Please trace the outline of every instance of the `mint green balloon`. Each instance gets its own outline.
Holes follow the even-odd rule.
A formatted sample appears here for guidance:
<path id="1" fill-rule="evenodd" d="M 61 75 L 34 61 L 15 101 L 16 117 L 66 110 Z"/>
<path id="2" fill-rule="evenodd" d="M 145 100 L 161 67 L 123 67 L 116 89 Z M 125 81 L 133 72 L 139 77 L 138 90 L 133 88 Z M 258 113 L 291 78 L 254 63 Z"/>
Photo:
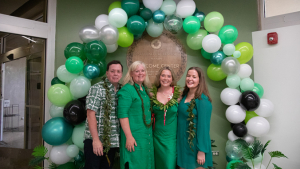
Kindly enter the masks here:
<path id="1" fill-rule="evenodd" d="M 83 97 L 87 95 L 89 90 L 91 86 L 91 84 L 90 80 L 83 76 L 80 76 L 76 78 L 71 81 L 70 86 L 70 91 L 73 97 L 78 98 L 79 98 Z"/>
<path id="2" fill-rule="evenodd" d="M 174 13 L 176 9 L 176 5 L 175 1 L 163 1 L 162 6 L 161 4 L 160 10 L 162 10 L 165 14 L 166 15 L 170 15 L 174 14 Z"/>
<path id="3" fill-rule="evenodd" d="M 48 89 L 47 96 L 50 102 L 55 105 L 59 107 L 65 106 L 68 102 L 72 100 L 72 96 L 70 91 L 68 87 L 64 85 L 60 84 L 56 84 L 52 86 Z"/>
<path id="4" fill-rule="evenodd" d="M 252 90 L 254 87 L 254 81 L 250 78 L 245 78 L 241 80 L 240 86 L 241 90 L 245 91 L 250 90 Z"/>
<path id="5" fill-rule="evenodd" d="M 83 147 L 84 149 L 84 142 L 83 144 L 84 139 L 85 123 L 81 123 L 83 124 L 76 125 L 73 130 L 72 136 L 72 140 L 73 142 L 77 147 L 82 149 Z"/>
<path id="6" fill-rule="evenodd" d="M 51 105 L 50 110 L 50 115 L 52 118 L 57 117 L 64 117 L 63 114 L 64 107 L 59 107 L 55 105 Z"/>
<path id="7" fill-rule="evenodd" d="M 79 148 L 75 145 L 69 145 L 66 151 L 66 153 L 69 157 L 73 158 L 77 156 L 79 153 Z"/>
<path id="8" fill-rule="evenodd" d="M 236 88 L 240 85 L 241 79 L 238 75 L 228 75 L 226 79 L 226 83 L 228 87 L 235 89 Z"/>
<path id="9" fill-rule="evenodd" d="M 71 73 L 76 74 L 80 73 L 83 69 L 84 65 L 82 60 L 79 57 L 73 56 L 69 58 L 68 58 L 65 64 L 67 70 Z"/>
<path id="10" fill-rule="evenodd" d="M 202 48 L 202 42 L 203 38 L 209 33 L 207 31 L 203 29 L 199 29 L 196 33 L 190 34 L 187 36 L 187 44 L 190 48 L 194 50 L 198 50 Z"/>
<path id="11" fill-rule="evenodd" d="M 241 56 L 241 52 L 239 51 L 235 51 L 234 50 L 233 55 L 235 58 L 239 58 Z"/>
<path id="12" fill-rule="evenodd" d="M 57 70 L 57 76 L 59 79 L 60 80 L 66 83 L 69 83 L 70 82 L 75 78 L 79 76 L 80 75 L 71 73 L 67 70 L 65 65 L 61 65 Z"/>
<path id="13" fill-rule="evenodd" d="M 209 12 L 211 13 L 207 14 L 204 20 L 204 25 L 205 29 L 209 32 L 215 32 L 221 29 L 224 23 L 224 19 L 221 13 L 217 12 Z"/>
<path id="14" fill-rule="evenodd" d="M 256 83 L 254 83 L 254 88 L 251 90 L 257 93 L 260 98 L 262 98 L 263 94 L 264 94 L 264 90 L 262 86 L 260 84 Z"/>
<path id="15" fill-rule="evenodd" d="M 183 28 L 185 32 L 190 34 L 195 33 L 199 30 L 201 25 L 200 26 L 200 21 L 197 17 L 193 16 L 188 16 L 188 17 L 184 19 L 183 24 Z"/>
<path id="16" fill-rule="evenodd" d="M 147 33 L 152 37 L 157 37 L 161 35 L 163 31 L 163 24 L 161 23 L 156 23 L 152 20 L 154 19 L 150 19 L 148 22 L 148 24 L 146 28 Z"/>
<path id="17" fill-rule="evenodd" d="M 201 49 L 201 53 L 204 58 L 210 60 L 210 58 L 212 55 L 212 53 L 210 53 L 206 52 L 202 47 Z"/>
<path id="18" fill-rule="evenodd" d="M 235 46 L 232 44 L 226 44 L 225 46 L 224 44 L 223 50 L 224 54 L 230 56 L 228 55 L 232 55 L 235 51 Z"/>

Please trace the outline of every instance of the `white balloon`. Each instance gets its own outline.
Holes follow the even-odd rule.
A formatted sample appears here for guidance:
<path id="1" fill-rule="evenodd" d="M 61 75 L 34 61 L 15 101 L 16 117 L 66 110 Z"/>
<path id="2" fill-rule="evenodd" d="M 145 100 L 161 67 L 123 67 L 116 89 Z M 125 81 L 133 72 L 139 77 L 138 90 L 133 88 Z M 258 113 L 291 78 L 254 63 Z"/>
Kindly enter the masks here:
<path id="1" fill-rule="evenodd" d="M 193 15 L 194 11 L 195 13 L 196 5 L 194 1 L 182 1 L 184 0 L 180 1 L 177 5 L 176 11 L 176 15 L 182 18 L 185 18 L 189 16 Z"/>
<path id="2" fill-rule="evenodd" d="M 62 164 L 66 163 L 71 160 L 71 157 L 68 156 L 66 152 L 66 151 L 68 147 L 68 145 L 64 144 L 63 145 L 55 146 L 54 145 L 51 151 L 49 156 L 51 161 L 54 163 L 59 165 Z"/>
<path id="3" fill-rule="evenodd" d="M 253 143 L 255 139 L 254 138 L 254 137 L 248 134 L 246 134 L 242 139 L 246 141 L 248 143 Z"/>
<path id="4" fill-rule="evenodd" d="M 274 106 L 272 102 L 270 100 L 266 99 L 260 99 L 260 105 L 255 111 L 256 114 L 262 117 L 267 117 L 271 116 L 274 111 Z"/>
<path id="5" fill-rule="evenodd" d="M 115 52 L 118 48 L 118 44 L 116 43 L 117 44 L 107 45 L 105 44 L 107 49 L 107 53 L 111 53 Z"/>
<path id="6" fill-rule="evenodd" d="M 95 21 L 95 27 L 99 30 L 101 30 L 102 27 L 109 24 L 108 17 L 108 15 L 104 14 L 102 14 L 98 16 Z"/>
<path id="7" fill-rule="evenodd" d="M 228 107 L 226 111 L 226 117 L 229 122 L 234 123 L 238 123 L 242 122 L 245 118 L 246 117 L 246 113 L 245 110 L 243 110 L 240 106 L 236 105 L 231 105 L 233 106 Z M 248 127 L 247 125 L 247 129 L 249 130 Z M 250 122 L 248 120 L 248 123 L 247 124 Z"/>
<path id="8" fill-rule="evenodd" d="M 247 162 L 248 166 L 252 169 L 266 169 L 266 168 L 263 164 L 259 163 L 253 166 L 255 167 L 253 168 L 252 162 Z"/>
<path id="9" fill-rule="evenodd" d="M 203 38 L 202 45 L 203 48 L 206 52 L 211 53 L 217 52 L 220 49 L 221 45 L 221 41 L 219 37 L 217 35 L 213 34 L 210 34 L 208 35 Z"/>
<path id="10" fill-rule="evenodd" d="M 163 2 L 163 0 L 143 0 L 143 3 L 146 8 L 148 8 L 153 12 L 159 9 L 161 6 Z"/>
<path id="11" fill-rule="evenodd" d="M 224 88 L 226 89 L 222 89 L 224 90 L 222 91 L 220 96 L 223 103 L 227 105 L 236 105 L 234 104 L 238 103 L 240 95 L 241 95 L 241 92 L 239 90 L 230 88 Z"/>
<path id="12" fill-rule="evenodd" d="M 119 8 L 115 8 L 111 10 L 109 14 L 108 18 L 110 25 L 111 25 L 118 28 L 125 26 L 125 25 L 127 22 L 128 18 L 127 14 L 123 9 Z"/>
<path id="13" fill-rule="evenodd" d="M 240 138 L 238 137 L 234 134 L 232 130 L 228 133 L 228 138 L 230 141 L 234 141 Z"/>
<path id="14" fill-rule="evenodd" d="M 241 64 L 240 67 L 240 69 L 238 73 L 237 73 L 240 77 L 241 78 L 245 78 L 250 77 L 251 73 L 252 73 L 252 69 L 251 66 L 250 66 L 247 64 Z"/>
<path id="15" fill-rule="evenodd" d="M 70 86 L 70 91 L 73 97 L 78 98 L 79 98 L 83 97 L 87 95 L 89 90 L 91 86 L 91 81 L 85 77 L 84 76 L 80 76 L 76 78 L 71 81 Z"/>
<path id="16" fill-rule="evenodd" d="M 50 108 L 50 115 L 52 118 L 57 117 L 64 117 L 63 114 L 64 107 L 59 107 L 55 105 L 52 104 Z"/>
<path id="17" fill-rule="evenodd" d="M 264 118 L 262 117 L 254 117 L 252 118 L 247 122 L 246 126 L 248 130 L 248 134 L 249 134 L 255 137 L 261 137 L 265 135 L 269 132 L 270 126 L 269 122 Z"/>

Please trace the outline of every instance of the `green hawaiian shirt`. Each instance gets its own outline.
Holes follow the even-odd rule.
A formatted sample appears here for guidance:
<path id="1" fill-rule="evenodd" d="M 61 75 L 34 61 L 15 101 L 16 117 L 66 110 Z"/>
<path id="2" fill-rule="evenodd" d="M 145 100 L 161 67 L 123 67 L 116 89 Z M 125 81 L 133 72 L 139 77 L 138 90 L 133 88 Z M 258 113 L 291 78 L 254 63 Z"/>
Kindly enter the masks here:
<path id="1" fill-rule="evenodd" d="M 103 142 L 102 136 L 103 134 L 104 127 L 103 123 L 104 119 L 104 105 L 106 93 L 104 86 L 103 88 L 104 81 L 102 80 L 91 87 L 88 94 L 86 98 L 86 109 L 88 109 L 92 110 L 96 112 L 97 126 L 98 135 L 101 142 Z M 110 139 L 111 147 L 119 147 L 120 126 L 119 121 L 116 114 L 117 110 L 117 106 L 118 98 L 116 93 L 114 87 L 106 77 L 105 81 L 108 85 L 110 93 L 112 97 L 111 113 L 110 117 L 111 127 L 111 132 Z M 92 136 L 90 132 L 88 124 L 88 120 L 86 119 L 84 135 L 85 139 L 92 139 Z M 118 91 L 121 86 L 120 83 L 117 88 Z"/>

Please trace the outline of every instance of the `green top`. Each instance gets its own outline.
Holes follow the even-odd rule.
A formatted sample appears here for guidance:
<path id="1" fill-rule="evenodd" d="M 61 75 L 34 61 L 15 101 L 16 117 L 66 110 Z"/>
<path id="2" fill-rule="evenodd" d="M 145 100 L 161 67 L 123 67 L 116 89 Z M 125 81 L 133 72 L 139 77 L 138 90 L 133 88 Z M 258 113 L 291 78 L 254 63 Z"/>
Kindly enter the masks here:
<path id="1" fill-rule="evenodd" d="M 187 169 L 194 169 L 200 167 L 206 168 L 213 165 L 212 160 L 211 144 L 210 133 L 209 135 L 210 129 L 210 123 L 212 107 L 211 103 L 206 95 L 202 94 L 200 100 L 199 98 L 195 99 L 196 104 L 193 110 L 193 114 L 195 115 L 194 121 L 196 129 L 196 135 L 193 141 L 192 151 L 188 142 L 188 135 L 189 137 L 188 128 L 189 124 L 188 123 L 188 114 L 187 110 L 189 107 L 190 103 L 185 103 L 186 97 L 185 95 L 178 106 L 178 125 L 177 138 L 181 138 L 177 140 L 177 166 Z M 205 153 L 205 161 L 204 165 L 199 165 L 196 160 L 198 151 L 201 151 Z"/>
<path id="2" fill-rule="evenodd" d="M 121 130 L 120 155 L 120 165 L 121 169 L 125 169 L 125 163 L 129 162 L 129 169 L 155 169 L 154 162 L 153 137 L 152 134 L 152 127 L 148 127 L 144 124 L 143 119 L 142 103 L 140 98 L 134 86 L 128 83 L 122 87 L 118 93 L 118 118 L 128 118 L 129 122 L 130 128 L 132 135 L 136 141 L 137 145 L 134 152 L 130 152 L 125 148 L 126 142 L 126 137 L 122 129 Z M 144 86 L 141 91 L 140 88 L 137 84 L 135 84 L 138 89 L 138 91 L 143 99 L 144 103 L 144 107 L 146 118 L 146 122 L 148 125 L 151 121 L 150 103 L 150 99 L 146 92 Z"/>
<path id="3" fill-rule="evenodd" d="M 86 109 L 94 110 L 96 114 L 95 114 L 97 122 L 97 129 L 99 138 L 101 142 L 103 142 L 103 138 L 102 140 L 104 125 L 103 126 L 104 118 L 104 106 L 105 98 L 106 94 L 104 86 L 103 88 L 104 81 L 102 80 L 91 87 L 88 94 L 86 98 Z M 111 124 L 110 147 L 119 147 L 119 143 L 120 127 L 119 120 L 117 117 L 117 103 L 118 99 L 114 87 L 107 78 L 105 78 L 105 82 L 106 82 L 109 88 L 110 93 L 112 97 L 111 102 L 112 100 L 110 120 Z M 86 119 L 84 135 L 85 139 L 92 139 L 92 136 L 90 132 L 88 124 L 88 120 Z M 120 85 L 118 85 L 117 89 L 119 89 Z"/>

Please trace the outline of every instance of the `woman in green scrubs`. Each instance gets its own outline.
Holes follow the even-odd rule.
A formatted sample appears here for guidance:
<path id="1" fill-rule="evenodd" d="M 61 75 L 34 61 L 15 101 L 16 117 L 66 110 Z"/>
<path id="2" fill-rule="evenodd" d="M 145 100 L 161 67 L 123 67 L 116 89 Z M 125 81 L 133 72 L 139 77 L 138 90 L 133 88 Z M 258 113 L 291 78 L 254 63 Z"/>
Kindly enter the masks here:
<path id="1" fill-rule="evenodd" d="M 123 82 L 124 86 L 119 90 L 118 95 L 118 117 L 120 120 L 121 127 L 122 127 L 120 135 L 120 168 L 122 169 L 126 168 L 133 169 L 155 169 L 154 158 L 153 142 L 152 127 L 153 119 L 151 118 L 150 103 L 148 88 L 151 84 L 148 77 L 146 67 L 144 63 L 140 61 L 136 61 L 131 64 L 125 77 Z"/>

